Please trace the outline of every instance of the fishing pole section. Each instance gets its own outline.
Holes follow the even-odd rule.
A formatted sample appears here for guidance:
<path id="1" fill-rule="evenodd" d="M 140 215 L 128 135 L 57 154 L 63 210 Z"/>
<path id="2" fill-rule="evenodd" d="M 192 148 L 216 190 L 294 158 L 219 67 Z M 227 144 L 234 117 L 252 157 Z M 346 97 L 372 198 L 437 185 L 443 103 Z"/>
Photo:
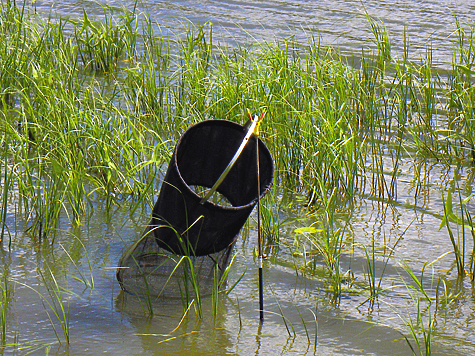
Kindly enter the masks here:
<path id="1" fill-rule="evenodd" d="M 209 189 L 203 198 L 199 203 L 203 204 L 212 196 L 234 165 L 244 148 L 248 144 L 250 137 L 254 134 L 256 137 L 256 158 L 257 180 L 257 221 L 258 243 L 258 273 L 259 295 L 259 318 L 261 323 L 264 319 L 263 285 L 263 253 L 262 242 L 261 225 L 260 200 L 261 196 L 260 187 L 259 144 L 259 133 L 260 125 L 266 113 L 265 109 L 259 118 L 257 115 L 252 116 L 251 112 L 247 110 L 249 121 L 244 126 L 244 128 L 248 127 L 247 132 L 240 146 L 226 168 L 222 173 L 211 189 Z"/>

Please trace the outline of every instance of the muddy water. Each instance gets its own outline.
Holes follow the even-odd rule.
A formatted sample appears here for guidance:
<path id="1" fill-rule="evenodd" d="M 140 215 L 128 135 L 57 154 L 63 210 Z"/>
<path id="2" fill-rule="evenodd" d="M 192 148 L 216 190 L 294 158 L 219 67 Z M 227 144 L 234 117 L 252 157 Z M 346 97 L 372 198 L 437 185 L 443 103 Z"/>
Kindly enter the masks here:
<path id="1" fill-rule="evenodd" d="M 115 268 L 123 249 L 139 237 L 148 218 L 147 211 L 130 216 L 125 206 L 107 214 L 98 203 L 90 223 L 74 229 L 64 220 L 54 249 L 35 241 L 22 231 L 21 222 L 17 221 L 17 231 L 12 238 L 11 251 L 5 244 L 1 255 L 4 273 L 9 281 L 8 342 L 20 345 L 16 354 L 51 355 L 206 355 L 210 354 L 225 355 L 314 355 L 408 355 L 410 350 L 403 336 L 410 334 L 406 324 L 411 318 L 415 324 L 417 312 L 411 288 L 403 285 L 412 281 L 402 267 L 405 260 L 418 278 L 426 263 L 423 285 L 432 298 L 439 275 L 443 277 L 451 293 L 460 295 L 443 306 L 429 305 L 437 323 L 432 350 L 433 355 L 466 355 L 474 352 L 474 303 L 472 286 L 467 278 L 455 289 L 456 273 L 451 245 L 445 229 L 439 229 L 443 209 L 440 190 L 457 181 L 464 195 L 471 189 L 471 170 L 457 172 L 458 181 L 453 180 L 453 171 L 442 166 L 428 166 L 420 171 L 428 175 L 416 199 L 413 195 L 415 183 L 411 182 L 414 163 L 408 159 L 402 167 L 397 201 L 393 203 L 362 197 L 348 219 L 348 244 L 341 257 L 342 272 L 351 269 L 356 278 L 355 283 L 367 283 L 368 259 L 361 248 L 361 243 L 370 248 L 374 239 L 376 253 L 375 268 L 377 277 L 384 271 L 381 287 L 388 289 L 371 308 L 365 301 L 368 295 L 355 288 L 335 301 L 324 280 L 316 275 L 304 275 L 293 267 L 302 263 L 302 259 L 294 259 L 288 251 L 293 243 L 295 227 L 309 224 L 312 219 L 281 226 L 281 250 L 269 256 L 265 263 L 265 321 L 260 328 L 258 320 L 257 271 L 253 256 L 256 240 L 253 219 L 240 238 L 235 249 L 236 256 L 229 279 L 229 286 L 242 276 L 241 280 L 228 296 L 221 297 L 217 314 L 213 317 L 211 296 L 203 299 L 203 319 L 197 318 L 193 307 L 182 322 L 183 306 L 179 300 L 162 300 L 153 302 L 154 316 L 150 317 L 144 300 L 121 292 L 115 277 Z M 54 306 L 55 294 L 49 294 L 44 284 L 55 287 L 49 269 L 62 290 L 60 299 L 69 316 L 70 346 L 65 346 L 61 325 L 53 312 Z M 393 246 L 400 236 L 394 255 L 385 266 L 383 246 Z M 280 212 L 282 219 L 294 215 L 300 208 L 296 202 L 289 210 Z M 467 236 L 467 251 L 471 251 L 471 238 Z M 421 306 L 427 314 L 427 304 L 421 299 Z M 11 354 L 13 347 L 7 347 L 6 354 Z M 323 257 L 316 265 L 324 266 Z M 54 329 L 63 343 L 58 342 Z"/>
<path id="2" fill-rule="evenodd" d="M 351 270 L 356 278 L 354 283 L 367 284 L 368 259 L 360 246 L 375 246 L 375 276 L 383 275 L 381 286 L 387 290 L 371 308 L 365 300 L 369 295 L 356 288 L 335 301 L 324 281 L 317 275 L 305 275 L 294 268 L 304 262 L 291 256 L 295 228 L 311 224 L 312 219 L 283 224 L 280 229 L 281 249 L 265 261 L 265 323 L 259 327 L 257 307 L 257 269 L 253 256 L 256 240 L 253 219 L 248 233 L 239 238 L 228 285 L 243 277 L 230 294 L 221 298 L 216 318 L 212 317 L 212 300 L 208 297 L 203 299 L 204 319 L 197 318 L 193 309 L 181 323 L 183 308 L 180 301 L 172 300 L 153 302 L 154 316 L 150 318 L 144 301 L 121 292 L 115 277 L 115 267 L 124 249 L 139 237 L 148 218 L 147 211 L 130 216 L 127 205 L 109 214 L 101 209 L 101 202 L 97 202 L 94 215 L 88 223 L 73 229 L 64 218 L 60 224 L 61 231 L 54 249 L 40 243 L 24 232 L 26 228 L 14 216 L 15 206 L 11 206 L 7 219 L 12 236 L 11 250 L 5 241 L 1 253 L 2 271 L 8 281 L 7 344 L 16 343 L 19 347 L 7 346 L 3 354 L 62 355 L 280 355 L 406 355 L 412 352 L 403 337 L 411 335 L 407 324 L 417 325 L 417 308 L 411 293 L 417 292 L 403 284 L 412 282 L 404 267 L 404 260 L 419 279 L 424 268 L 423 285 L 430 297 L 435 298 L 437 282 L 442 275 L 447 286 L 447 302 L 441 304 L 421 302 L 426 328 L 428 311 L 436 321 L 432 355 L 466 355 L 475 353 L 475 309 L 473 287 L 468 278 L 457 284 L 451 243 L 446 228 L 439 229 L 443 212 L 442 193 L 452 184 L 457 185 L 465 198 L 472 192 L 473 173 L 471 169 L 422 164 L 418 180 L 413 180 L 418 163 L 408 158 L 401 167 L 397 199 L 391 203 L 366 196 L 360 197 L 350 215 L 341 219 L 349 241 L 341 258 L 342 273 Z M 149 12 L 161 25 L 178 28 L 185 17 L 196 23 L 212 21 L 221 40 L 245 42 L 249 34 L 266 39 L 296 35 L 300 41 L 305 39 L 305 32 L 315 28 L 326 42 L 351 52 L 368 45 L 369 32 L 360 2 L 329 1 L 233 2 L 197 1 L 153 2 L 143 1 L 139 6 L 140 10 Z M 384 20 L 398 47 L 405 26 L 414 45 L 414 55 L 423 54 L 426 43 L 431 43 L 440 62 L 450 59 L 450 33 L 454 30 L 452 11 L 460 16 L 460 21 L 469 21 L 474 9 L 470 2 L 410 1 L 368 1 L 364 3 L 367 12 Z M 61 289 L 60 296 L 69 320 L 70 345 L 66 346 L 61 326 L 53 311 L 60 311 L 58 302 L 54 305 L 55 294 L 49 294 L 39 272 L 50 270 Z M 62 15 L 81 16 L 83 6 L 89 11 L 95 11 L 97 3 L 86 1 L 49 2 L 36 1 L 37 10 L 46 12 L 50 9 Z M 297 198 L 292 206 L 279 212 L 281 222 L 303 210 Z M 466 253 L 467 259 L 473 246 L 470 232 L 466 231 Z M 395 251 L 386 264 L 387 251 L 383 246 L 396 246 Z M 54 280 L 47 272 L 44 277 L 48 285 L 54 286 Z M 323 257 L 316 265 L 324 266 Z"/>

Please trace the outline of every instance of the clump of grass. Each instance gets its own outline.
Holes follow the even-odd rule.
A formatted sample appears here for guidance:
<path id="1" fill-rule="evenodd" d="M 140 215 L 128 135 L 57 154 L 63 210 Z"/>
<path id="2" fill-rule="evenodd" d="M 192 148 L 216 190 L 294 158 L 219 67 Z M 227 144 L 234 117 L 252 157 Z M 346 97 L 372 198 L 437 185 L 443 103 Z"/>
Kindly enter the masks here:
<path id="1" fill-rule="evenodd" d="M 365 16 L 371 28 L 372 33 L 374 37 L 373 41 L 377 48 L 378 52 L 377 57 L 379 61 L 381 71 L 384 72 L 385 68 L 384 64 L 391 62 L 392 57 L 391 52 L 391 43 L 385 24 L 372 17 L 365 11 Z"/>
<path id="2" fill-rule="evenodd" d="M 360 246 L 363 249 L 366 260 L 365 276 L 367 283 L 366 289 L 369 290 L 369 297 L 359 304 L 358 307 L 368 302 L 369 302 L 368 309 L 372 311 L 375 303 L 378 299 L 379 295 L 388 290 L 382 287 L 385 271 L 390 261 L 392 261 L 394 254 L 399 243 L 404 237 L 405 234 L 414 221 L 414 219 L 397 238 L 392 247 L 388 247 L 384 246 L 383 265 L 379 277 L 376 273 L 376 265 L 377 259 L 375 241 L 375 237 L 372 235 L 371 244 L 371 248 L 370 252 L 365 245 Z"/>
<path id="3" fill-rule="evenodd" d="M 0 78 L 0 108 L 8 108 L 13 106 L 15 102 L 17 93 L 16 88 L 17 81 L 21 81 L 21 75 L 27 71 L 27 61 L 30 54 L 26 51 L 22 51 L 28 32 L 25 23 L 26 18 L 25 14 L 26 4 L 19 8 L 16 3 L 9 0 L 6 3 L 2 2 L 0 10 L 0 24 L 2 29 L 0 33 L 2 40 L 0 43 L 0 61 L 1 65 Z"/>
<path id="4" fill-rule="evenodd" d="M 436 261 L 424 264 L 419 278 L 405 261 L 403 261 L 403 267 L 413 283 L 408 283 L 403 280 L 403 284 L 409 293 L 415 307 L 415 319 L 410 311 L 407 318 L 400 316 L 405 323 L 409 331 L 411 338 L 404 336 L 407 343 L 414 355 L 431 355 L 432 340 L 436 330 L 436 317 L 437 307 L 434 312 L 432 308 L 432 298 L 428 295 L 429 292 L 425 286 L 424 275 L 425 269 Z M 415 343 L 415 349 L 411 340 Z"/>
<path id="5" fill-rule="evenodd" d="M 164 132 L 166 129 L 166 123 L 165 118 L 169 117 L 170 111 L 173 106 L 173 96 L 169 89 L 169 84 L 172 79 L 169 74 L 169 67 L 171 59 L 170 48 L 170 40 L 161 36 L 155 35 L 152 22 L 149 17 L 144 17 L 145 24 L 142 35 L 144 48 L 141 56 L 141 60 L 136 62 L 136 66 L 129 66 L 126 70 L 127 76 L 124 82 L 124 90 L 132 107 L 138 116 L 146 118 L 152 129 L 158 132 Z"/>
<path id="6" fill-rule="evenodd" d="M 16 93 L 16 106 L 3 106 L 1 129 L 5 138 L 2 142 L 3 161 L 8 163 L 8 171 L 3 189 L 8 191 L 17 186 L 21 203 L 19 209 L 31 223 L 30 232 L 41 239 L 54 233 L 59 215 L 64 212 L 78 225 L 90 212 L 92 197 L 105 197 L 105 204 L 109 208 L 119 199 L 119 195 L 139 197 L 138 201 L 146 202 L 141 196 L 141 192 L 150 189 L 151 178 L 158 168 L 150 167 L 169 154 L 165 146 L 161 146 L 161 137 L 139 122 L 135 122 L 135 117 L 121 111 L 113 105 L 114 93 L 108 94 L 99 92 L 93 83 L 86 84 L 78 68 L 79 54 L 77 45 L 64 34 L 65 21 L 59 21 L 55 23 L 39 20 L 34 24 L 25 17 L 18 25 L 23 36 L 21 41 L 12 36 L 3 38 L 2 42 L 8 49 L 1 53 L 11 56 L 0 61 L 6 72 L 11 62 L 8 58 L 23 55 L 22 63 L 27 67 L 14 66 L 13 80 L 9 82 L 9 90 Z M 5 206 L 8 194 L 3 194 L 2 206 Z M 164 149 L 152 151 L 155 145 Z M 127 46 L 134 47 L 132 39 Z M 2 213 L 4 217 L 7 211 L 3 208 Z"/>
<path id="7" fill-rule="evenodd" d="M 454 17 L 456 27 L 453 54 L 452 69 L 448 77 L 447 100 L 447 117 L 448 119 L 447 136 L 453 138 L 451 147 L 457 159 L 460 160 L 467 152 L 472 161 L 475 161 L 474 145 L 473 106 L 473 98 L 475 94 L 472 83 L 472 75 L 475 73 L 472 68 L 474 64 L 474 27 L 464 28 L 459 22 L 457 17 Z"/>
<path id="8" fill-rule="evenodd" d="M 4 349 L 6 345 L 7 334 L 8 304 L 10 297 L 9 295 L 10 293 L 8 286 L 8 280 L 5 274 L 0 282 L 0 350 Z"/>
<path id="9" fill-rule="evenodd" d="M 307 227 L 297 228 L 295 232 L 294 248 L 296 248 L 293 252 L 294 257 L 299 257 L 303 258 L 303 271 L 311 274 L 323 276 L 326 283 L 328 283 L 327 289 L 332 296 L 334 301 L 338 301 L 342 291 L 342 283 L 347 282 L 351 283 L 347 278 L 352 278 L 341 272 L 343 271 L 340 263 L 340 259 L 344 251 L 345 241 L 345 236 L 344 229 L 334 229 L 330 216 L 326 218 L 330 219 L 323 223 L 316 223 Z M 322 263 L 324 267 L 322 274 Z"/>
<path id="10" fill-rule="evenodd" d="M 169 158 L 170 143 L 165 142 L 164 137 L 174 137 L 190 123 L 215 117 L 241 121 L 246 108 L 267 107 L 268 119 L 263 123 L 262 136 L 276 159 L 276 182 L 290 190 L 305 193 L 309 206 L 324 207 L 326 197 L 334 195 L 335 207 L 361 193 L 369 193 L 380 198 L 397 199 L 397 184 L 401 158 L 411 149 L 441 159 L 452 154 L 459 158 L 472 151 L 460 150 L 469 140 L 469 116 L 461 132 L 429 144 L 424 138 L 444 129 L 434 119 L 440 95 L 450 94 L 448 131 L 461 119 L 460 103 L 468 102 L 466 81 L 470 73 L 470 53 L 462 53 L 452 76 L 450 89 L 444 88 L 438 72 L 432 69 L 430 55 L 420 64 L 409 62 L 406 47 L 402 59 L 392 53 L 390 39 L 383 25 L 369 18 L 377 49 L 373 57 L 363 52 L 361 64 L 350 66 L 337 52 L 322 47 L 317 39 L 310 36 L 307 47 L 290 40 L 229 49 L 218 48 L 213 44 L 212 25 L 189 28 L 184 35 L 172 39 L 155 33 L 150 18 L 144 17 L 143 46 L 139 52 L 136 44 L 140 17 L 134 12 L 122 12 L 117 16 L 111 8 L 104 7 L 103 21 L 92 21 L 85 11 L 81 21 L 30 21 L 23 9 L 11 5 L 2 9 L 2 20 L 13 25 L 5 27 L 2 56 L 2 90 L 15 96 L 14 106 L 4 104 L 2 130 L 14 139 L 5 155 L 13 154 L 15 170 L 11 183 L 26 181 L 21 187 L 25 215 L 37 220 L 34 234 L 48 235 L 56 226 L 48 222 L 58 218 L 58 212 L 66 211 L 77 224 L 90 212 L 92 199 L 97 196 L 105 197 L 105 206 L 110 207 L 119 201 L 118 196 L 132 195 L 140 201 L 143 193 L 149 190 L 156 170 L 151 165 Z M 106 74 L 101 80 L 111 85 L 101 85 L 93 78 L 85 82 L 79 63 L 102 72 L 116 71 L 115 80 Z M 118 67 L 119 59 L 134 56 L 134 61 L 124 68 Z M 459 26 L 460 49 L 467 48 L 463 29 Z M 58 203 L 50 209 L 40 202 L 54 197 Z M 382 158 L 386 151 L 392 157 L 390 166 Z M 64 34 L 66 26 L 73 26 L 71 38 Z M 5 34 L 17 25 L 14 37 Z M 385 173 L 390 170 L 390 179 L 386 182 Z M 43 177 L 47 185 L 40 186 Z M 49 185 L 58 187 L 56 192 Z"/>
<path id="11" fill-rule="evenodd" d="M 290 40 L 279 43 L 258 45 L 254 51 L 244 48 L 214 50 L 211 24 L 191 29 L 175 40 L 154 35 L 152 21 L 145 16 L 143 51 L 138 53 L 135 44 L 139 18 L 135 12 L 122 14 L 116 22 L 111 9 L 104 7 L 104 21 L 95 23 L 84 12 L 82 21 L 66 23 L 74 28 L 74 36 L 69 38 L 64 33 L 66 21 L 41 21 L 35 26 L 25 20 L 19 23 L 25 40 L 5 38 L 12 58 L 23 56 L 15 72 L 8 86 L 17 96 L 18 105 L 2 113 L 7 124 L 2 128 L 13 140 L 5 155 L 13 155 L 16 165 L 10 183 L 19 183 L 24 214 L 31 218 L 34 234 L 43 238 L 55 230 L 54 220 L 65 210 L 76 224 L 91 213 L 91 200 L 104 196 L 107 208 L 119 202 L 119 196 L 135 196 L 139 202 L 151 186 L 156 168 L 152 166 L 169 158 L 170 145 L 162 139 L 173 132 L 172 137 L 190 123 L 210 117 L 218 117 L 241 121 L 245 107 L 256 108 L 267 106 L 269 115 L 263 126 L 263 137 L 276 159 L 276 181 L 290 189 L 303 192 L 311 206 L 324 206 L 327 197 L 334 195 L 334 202 L 346 201 L 365 191 L 368 181 L 373 195 L 396 197 L 397 174 L 401 155 L 407 144 L 406 131 L 416 132 L 405 104 L 408 98 L 416 101 L 414 76 L 422 71 L 410 70 L 410 62 L 396 68 L 400 71 L 387 89 L 386 73 L 369 60 L 363 60 L 361 70 L 350 67 L 334 52 L 324 50 L 314 38 L 306 48 Z M 136 53 L 135 62 L 124 70 L 124 78 L 105 91 L 93 80 L 86 83 L 81 74 L 79 63 L 103 71 L 110 71 L 125 53 L 129 57 Z M 386 168 L 381 161 L 383 142 L 391 143 L 388 137 L 395 137 L 391 184 L 385 182 L 383 173 Z M 398 118 L 397 135 L 384 136 L 391 128 L 391 111 Z M 396 65 L 394 57 L 384 56 L 384 61 Z M 367 171 L 372 171 L 373 179 L 367 180 Z M 370 155 L 373 167 L 365 166 Z M 4 69 L 11 62 L 5 58 Z M 430 72 L 424 71 L 426 78 L 430 78 Z M 53 205 L 43 203 L 54 201 Z"/>
<path id="12" fill-rule="evenodd" d="M 103 72 L 110 72 L 115 70 L 123 56 L 127 54 L 127 59 L 132 58 L 135 54 L 135 46 L 137 39 L 137 25 L 135 13 L 124 10 L 124 13 L 118 20 L 114 20 L 112 8 L 103 4 L 102 6 L 104 13 L 103 20 L 99 22 L 91 21 L 86 13 L 83 9 L 83 20 L 80 22 L 73 22 L 75 31 L 74 37 L 76 41 L 80 58 L 84 66 L 93 70 Z"/>
<path id="13" fill-rule="evenodd" d="M 409 347 L 414 355 L 431 355 L 432 340 L 436 327 L 435 317 L 432 316 L 432 312 L 429 305 L 427 311 L 421 310 L 421 300 L 419 296 L 413 296 L 413 300 L 416 307 L 416 320 L 413 319 L 410 313 L 405 321 L 411 337 L 412 341 L 414 341 L 416 347 L 415 349 L 410 339 L 405 336 L 404 337 Z M 424 324 L 423 314 L 427 314 L 427 320 Z"/>
<path id="14" fill-rule="evenodd" d="M 475 251 L 473 246 L 467 263 L 466 257 L 467 251 L 466 231 L 468 230 L 473 240 L 475 241 L 475 235 L 472 217 L 468 208 L 468 204 L 472 198 L 472 194 L 463 200 L 460 191 L 458 193 L 460 204 L 460 218 L 454 211 L 452 194 L 456 191 L 454 184 L 448 189 L 446 197 L 442 196 L 444 205 L 444 214 L 439 229 L 446 227 L 453 250 L 458 278 L 462 279 L 470 273 L 472 281 L 474 278 L 474 261 Z M 450 223 L 455 223 L 457 228 L 456 231 L 457 235 L 455 235 Z"/>

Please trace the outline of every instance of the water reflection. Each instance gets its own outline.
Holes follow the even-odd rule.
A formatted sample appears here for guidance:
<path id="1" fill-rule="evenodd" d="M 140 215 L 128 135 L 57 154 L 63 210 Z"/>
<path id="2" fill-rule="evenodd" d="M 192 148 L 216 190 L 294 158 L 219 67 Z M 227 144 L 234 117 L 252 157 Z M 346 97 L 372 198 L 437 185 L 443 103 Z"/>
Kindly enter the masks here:
<path id="1" fill-rule="evenodd" d="M 402 321 L 396 317 L 393 308 L 405 318 L 415 308 L 404 287 L 394 288 L 401 280 L 401 268 L 392 259 L 387 267 L 379 258 L 374 266 L 378 276 L 384 269 L 383 288 L 393 287 L 391 294 L 381 296 L 374 308 L 368 309 L 366 304 L 356 307 L 367 298 L 367 294 L 344 293 L 338 304 L 333 304 L 325 292 L 325 284 L 316 276 L 302 276 L 288 260 L 292 258 L 284 253 L 266 260 L 264 272 L 265 290 L 265 322 L 259 327 L 257 294 L 258 288 L 257 269 L 252 257 L 252 250 L 256 243 L 256 234 L 252 229 L 247 237 L 241 237 L 236 248 L 237 255 L 229 282 L 230 286 L 243 275 L 240 282 L 229 295 L 221 297 L 216 319 L 213 318 L 211 298 L 203 298 L 203 319 L 197 317 L 193 305 L 182 321 L 184 308 L 180 299 L 158 301 L 153 304 L 154 316 L 150 318 L 144 300 L 120 291 L 115 276 L 115 267 L 123 249 L 139 235 L 147 218 L 139 219 L 134 224 L 128 218 L 126 209 L 116 210 L 109 222 L 103 220 L 100 210 L 87 226 L 74 231 L 74 235 L 83 242 L 91 260 L 95 284 L 94 288 L 85 287 L 77 268 L 89 278 L 87 259 L 83 249 L 69 233 L 60 236 L 58 242 L 64 246 L 71 258 L 62 249 L 40 248 L 30 239 L 20 239 L 14 243 L 15 253 L 3 251 L 2 264 L 13 292 L 10 307 L 13 313 L 9 314 L 12 330 L 17 330 L 20 340 L 30 340 L 42 353 L 49 343 L 51 355 L 95 355 L 100 352 L 133 355 L 195 354 L 246 355 L 380 354 L 407 355 L 408 347 L 401 334 Z M 419 234 L 422 229 L 425 236 L 437 235 L 440 219 L 421 211 L 418 218 L 407 228 L 414 218 L 412 205 L 388 206 L 388 202 L 368 200 L 354 211 L 352 232 L 359 240 L 373 238 L 382 247 L 391 245 L 406 228 L 405 236 L 397 248 L 397 253 L 412 261 L 414 270 L 418 272 L 425 262 L 448 250 L 449 242 L 440 238 L 422 239 Z M 445 295 L 445 304 L 440 305 L 442 313 L 438 315 L 438 325 L 448 336 L 468 340 L 472 334 L 474 317 L 472 284 L 465 280 L 462 288 L 453 277 L 448 276 L 439 287 L 440 300 Z M 37 277 L 36 269 L 47 264 L 57 264 L 54 270 L 60 285 L 73 292 L 67 299 L 71 324 L 71 344 L 68 350 L 56 340 L 44 306 L 36 292 L 16 284 L 21 282 L 34 288 L 47 297 L 46 291 Z M 343 269 L 351 268 L 360 281 L 365 278 L 367 260 L 363 254 L 344 255 L 341 261 Z M 450 270 L 453 258 L 446 255 L 438 267 Z M 452 355 L 474 349 L 468 341 L 459 351 L 452 351 Z M 448 350 L 441 346 L 432 354 L 445 354 Z M 424 285 L 429 291 L 434 282 L 427 278 Z M 282 246 L 291 234 L 281 236 Z M 112 229 L 115 238 L 108 237 Z"/>
<path id="2" fill-rule="evenodd" d="M 130 324 L 135 327 L 135 332 L 141 339 L 146 354 L 155 355 L 162 355 L 166 354 L 183 355 L 226 354 L 226 350 L 232 350 L 234 343 L 226 327 L 227 303 L 222 303 L 219 314 L 215 320 L 212 316 L 209 297 L 203 301 L 204 317 L 200 320 L 193 305 L 185 314 L 183 303 L 178 299 L 171 299 L 163 298 L 153 303 L 154 317 L 144 317 L 145 301 L 125 292 L 120 292 L 116 299 L 115 304 L 117 310 L 125 316 Z"/>

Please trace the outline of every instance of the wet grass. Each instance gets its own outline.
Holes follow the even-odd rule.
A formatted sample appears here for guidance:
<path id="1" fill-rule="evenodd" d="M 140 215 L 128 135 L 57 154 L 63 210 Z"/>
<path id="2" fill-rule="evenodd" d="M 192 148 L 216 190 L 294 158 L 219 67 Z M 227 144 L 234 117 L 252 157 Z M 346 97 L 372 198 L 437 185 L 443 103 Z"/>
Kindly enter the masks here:
<path id="1" fill-rule="evenodd" d="M 3 276 L 0 286 L 1 301 L 0 304 L 0 349 L 2 350 L 6 347 L 7 331 L 8 308 L 9 294 L 9 290 L 8 281 L 6 277 L 7 276 Z"/>
<path id="2" fill-rule="evenodd" d="M 57 214 L 66 207 L 75 222 L 79 224 L 96 196 L 104 197 L 107 206 L 133 196 L 142 197 L 158 164 L 167 161 L 172 143 L 164 140 L 180 132 L 190 123 L 215 117 L 241 121 L 246 107 L 256 110 L 266 106 L 269 114 L 263 125 L 263 135 L 275 158 L 278 184 L 302 192 L 307 196 L 309 205 L 330 210 L 362 193 L 389 199 L 397 199 L 397 176 L 402 154 L 408 151 L 425 158 L 427 149 L 416 135 L 426 137 L 435 131 L 442 136 L 432 141 L 430 151 L 436 155 L 428 159 L 471 162 L 470 132 L 445 127 L 435 119 L 434 90 L 453 95 L 455 83 L 462 85 L 466 80 L 461 65 L 454 66 L 454 73 L 447 78 L 453 87 L 434 87 L 440 80 L 440 74 L 431 72 L 429 59 L 419 65 L 388 57 L 386 50 L 374 56 L 365 56 L 359 69 L 347 64 L 336 52 L 320 47 L 313 38 L 306 47 L 288 40 L 282 43 L 260 45 L 256 48 L 216 49 L 212 46 L 211 26 L 190 29 L 183 38 L 174 41 L 154 35 L 150 19 L 145 18 L 143 50 L 125 50 L 110 56 L 116 64 L 112 74 L 106 75 L 101 59 L 80 60 L 82 50 L 78 39 L 65 37 L 66 21 L 47 22 L 24 27 L 23 43 L 18 35 L 5 38 L 4 68 L 10 67 L 7 55 L 26 56 L 9 79 L 1 81 L 4 94 L 3 117 L 4 191 L 18 183 L 24 214 L 30 217 L 41 238 L 53 231 Z M 85 13 L 83 21 L 67 23 L 77 30 L 93 25 Z M 390 165 L 382 161 L 383 148 L 393 158 Z M 101 26 L 118 27 L 107 15 Z M 139 19 L 127 14 L 126 27 Z M 103 37 L 123 37 L 127 35 L 108 34 L 104 29 Z M 21 17 L 13 17 L 10 22 L 25 23 Z M 466 120 L 458 126 L 469 128 L 470 118 Z M 468 89 L 463 87 L 455 93 L 465 95 Z M 133 47 L 136 40 L 127 40 L 127 48 Z M 389 183 L 382 175 L 391 171 Z M 4 98 L 14 95 L 12 105 Z M 450 115 L 462 119 L 461 112 Z M 42 204 L 43 200 L 58 203 Z M 371 21 L 374 32 L 377 25 Z M 94 45 L 99 52 L 102 47 Z"/>
<path id="3" fill-rule="evenodd" d="M 73 226 L 86 223 L 98 204 L 109 210 L 125 204 L 130 205 L 132 213 L 139 209 L 147 210 L 160 183 L 163 165 L 169 160 L 174 143 L 189 124 L 212 118 L 223 118 L 243 123 L 247 108 L 256 113 L 266 109 L 267 115 L 261 127 L 261 135 L 276 161 L 276 189 L 262 201 L 262 221 L 267 253 L 277 255 L 288 248 L 295 260 L 295 270 L 323 281 L 331 299 L 337 303 L 343 292 L 367 293 L 371 310 L 379 296 L 388 290 L 382 287 L 386 265 L 395 259 L 399 240 L 380 254 L 373 238 L 368 245 L 355 243 L 347 222 L 356 199 L 361 196 L 386 202 L 397 202 L 399 178 L 403 158 L 411 157 L 417 162 L 442 163 L 452 167 L 472 167 L 475 158 L 473 65 L 475 60 L 473 28 L 465 28 L 455 19 L 456 26 L 453 61 L 450 70 L 433 68 L 431 49 L 418 62 L 410 61 L 407 46 L 401 55 L 394 54 L 385 26 L 368 16 L 368 22 L 374 37 L 375 51 L 363 51 L 358 59 L 344 57 L 332 48 L 322 47 L 318 39 L 309 35 L 308 43 L 302 44 L 289 39 L 278 42 L 223 48 L 213 44 L 212 26 L 190 27 L 182 34 L 163 35 L 146 15 L 103 7 L 104 17 L 93 21 L 85 11 L 79 20 L 43 19 L 9 1 L 0 5 L 0 183 L 0 239 L 4 242 L 13 235 L 7 217 L 13 212 L 26 222 L 26 231 L 31 238 L 61 248 L 55 241 L 60 217 L 66 217 Z M 442 223 L 447 229 L 459 278 L 474 277 L 474 247 L 468 248 L 475 238 L 468 200 L 459 187 L 443 192 L 444 208 Z M 51 309 L 60 323 L 65 341 L 69 342 L 69 317 L 63 303 L 62 292 L 51 273 L 53 284 L 47 289 L 52 300 Z M 411 318 L 407 322 L 411 336 L 422 335 L 423 342 L 412 352 L 429 355 L 434 320 L 430 318 L 417 330 Z M 343 257 L 354 256 L 356 248 L 365 259 L 364 285 L 356 281 L 353 270 L 341 262 Z M 193 303 L 198 317 L 202 316 L 199 286 L 195 282 L 190 290 L 183 288 L 184 310 L 188 311 Z M 297 216 L 285 222 L 278 214 L 297 202 L 301 207 Z M 224 281 L 218 278 L 213 290 L 214 319 Z M 94 276 L 86 277 L 73 262 L 85 287 L 94 288 Z M 452 194 L 456 192 L 460 205 L 460 217 L 453 212 Z M 181 263 L 189 265 L 187 279 L 195 280 L 192 261 L 186 258 Z M 413 174 L 413 180 L 422 186 L 419 167 Z M 411 269 L 407 267 L 410 280 L 422 288 Z M 292 225 L 292 237 L 281 232 Z M 1 321 L 4 326 L 6 315 L 3 301 Z M 383 269 L 376 273 L 378 259 L 383 261 Z M 415 299 L 420 314 L 420 289 Z M 309 339 L 310 333 L 296 305 Z M 6 334 L 2 331 L 0 338 L 4 346 Z"/>

